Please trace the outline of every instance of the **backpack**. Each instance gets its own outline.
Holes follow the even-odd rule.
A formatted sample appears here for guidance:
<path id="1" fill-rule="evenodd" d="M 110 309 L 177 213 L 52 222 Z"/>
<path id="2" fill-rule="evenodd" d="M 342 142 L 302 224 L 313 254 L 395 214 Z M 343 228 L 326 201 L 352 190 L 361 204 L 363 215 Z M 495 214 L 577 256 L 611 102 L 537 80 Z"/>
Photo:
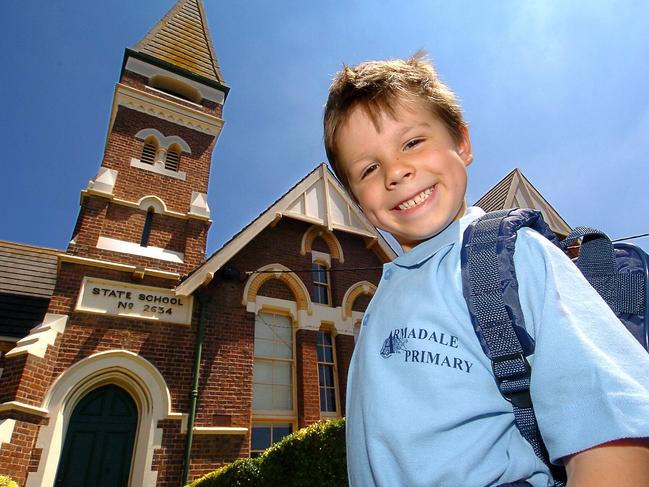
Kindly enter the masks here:
<path id="1" fill-rule="evenodd" d="M 461 270 L 464 295 L 475 331 L 483 350 L 491 361 L 496 382 L 503 397 L 512 404 L 516 425 L 522 435 L 532 446 L 536 455 L 549 467 L 557 487 L 565 485 L 565 469 L 551 464 L 537 425 L 530 394 L 531 367 L 526 357 L 534 352 L 534 343 L 527 333 L 518 296 L 518 286 L 513 260 L 517 231 L 523 227 L 529 227 L 539 232 L 569 254 L 568 248 L 582 238 L 579 255 L 574 261 L 584 276 L 603 298 L 620 320 L 645 349 L 649 351 L 649 256 L 637 246 L 625 243 L 612 243 L 604 233 L 588 227 L 576 227 L 561 243 L 545 223 L 540 212 L 528 209 L 509 209 L 488 213 L 475 221 L 465 230 L 461 250 Z"/>

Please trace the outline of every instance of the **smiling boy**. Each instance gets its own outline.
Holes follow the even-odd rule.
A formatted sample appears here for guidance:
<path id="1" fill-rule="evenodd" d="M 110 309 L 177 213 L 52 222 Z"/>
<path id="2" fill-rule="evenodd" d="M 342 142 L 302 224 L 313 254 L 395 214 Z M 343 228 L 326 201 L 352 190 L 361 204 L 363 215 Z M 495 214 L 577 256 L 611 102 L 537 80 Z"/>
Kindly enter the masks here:
<path id="1" fill-rule="evenodd" d="M 406 252 L 384 267 L 381 284 L 366 311 L 349 372 L 347 394 L 347 448 L 350 485 L 420 486 L 554 485 L 548 468 L 516 429 L 511 406 L 498 391 L 488 358 L 483 353 L 471 325 L 462 290 L 459 249 L 464 229 L 484 212 L 466 206 L 467 169 L 473 158 L 468 128 L 454 95 L 438 78 L 431 64 L 420 55 L 406 60 L 371 62 L 344 68 L 333 81 L 325 111 L 325 147 L 333 170 L 375 226 L 392 234 Z M 532 362 L 532 395 L 537 419 L 552 461 L 566 466 L 571 486 L 649 485 L 649 452 L 645 440 L 649 433 L 649 357 L 619 323 L 611 311 L 561 251 L 530 229 L 520 230 L 514 259 L 519 282 L 519 295 L 529 334 L 536 344 Z"/>

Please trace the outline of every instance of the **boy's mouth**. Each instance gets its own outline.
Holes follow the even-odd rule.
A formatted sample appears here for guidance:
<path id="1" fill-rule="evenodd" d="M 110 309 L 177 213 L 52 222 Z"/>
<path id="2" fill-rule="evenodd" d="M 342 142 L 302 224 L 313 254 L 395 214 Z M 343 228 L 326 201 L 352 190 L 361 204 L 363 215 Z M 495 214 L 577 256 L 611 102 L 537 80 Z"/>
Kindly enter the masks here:
<path id="1" fill-rule="evenodd" d="M 405 210 L 413 208 L 421 204 L 430 197 L 434 190 L 434 186 L 426 189 L 418 194 L 412 198 L 405 201 L 397 205 L 394 209 L 401 210 Z"/>

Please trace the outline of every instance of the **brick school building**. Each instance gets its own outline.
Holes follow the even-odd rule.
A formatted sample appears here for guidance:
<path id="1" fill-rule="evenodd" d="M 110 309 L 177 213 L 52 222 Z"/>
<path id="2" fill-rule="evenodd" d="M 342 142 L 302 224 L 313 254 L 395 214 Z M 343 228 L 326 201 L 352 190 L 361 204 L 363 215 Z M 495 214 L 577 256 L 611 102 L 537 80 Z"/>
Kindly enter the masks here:
<path id="1" fill-rule="evenodd" d="M 80 210 L 66 251 L 0 241 L 0 474 L 10 474 L 20 485 L 37 486 L 105 484 L 131 486 L 178 486 L 185 478 L 194 479 L 238 458 L 254 456 L 290 432 L 324 418 L 341 417 L 344 411 L 347 370 L 364 310 L 379 281 L 382 264 L 396 257 L 394 251 L 363 215 L 325 165 L 317 166 L 211 256 L 205 256 L 207 233 L 211 223 L 207 195 L 212 154 L 223 124 L 223 110 L 229 89 L 220 71 L 201 0 L 180 0 L 136 46 L 126 50 L 114 95 L 104 156 L 95 178 L 81 192 Z M 487 210 L 521 205 L 541 209 L 554 230 L 565 235 L 569 227 L 518 170 L 514 170 L 478 202 Z"/>

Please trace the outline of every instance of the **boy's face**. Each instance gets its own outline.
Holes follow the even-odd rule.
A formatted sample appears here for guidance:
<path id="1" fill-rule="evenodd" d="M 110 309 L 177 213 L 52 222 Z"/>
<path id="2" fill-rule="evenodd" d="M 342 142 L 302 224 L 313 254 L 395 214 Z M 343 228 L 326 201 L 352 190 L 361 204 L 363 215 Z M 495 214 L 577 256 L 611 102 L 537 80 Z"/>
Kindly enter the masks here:
<path id="1" fill-rule="evenodd" d="M 353 109 L 346 123 L 342 126 L 337 139 L 337 145 L 342 166 L 346 174 L 353 193 L 367 217 L 375 226 L 392 234 L 407 252 L 420 242 L 434 236 L 463 215 L 466 209 L 465 196 L 467 181 L 466 167 L 472 161 L 471 147 L 468 131 L 464 130 L 461 142 L 457 144 L 444 124 L 430 112 L 421 100 L 411 99 L 395 106 L 394 118 L 384 110 L 380 112 L 376 126 L 363 106 L 358 106 Z"/>

